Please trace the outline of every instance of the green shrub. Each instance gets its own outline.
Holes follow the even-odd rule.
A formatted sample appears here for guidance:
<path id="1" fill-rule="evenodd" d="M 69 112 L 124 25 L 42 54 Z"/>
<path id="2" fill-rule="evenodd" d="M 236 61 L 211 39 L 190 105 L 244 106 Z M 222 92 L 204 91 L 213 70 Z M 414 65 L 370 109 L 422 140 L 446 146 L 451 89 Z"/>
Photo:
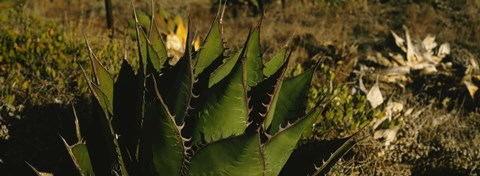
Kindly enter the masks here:
<path id="1" fill-rule="evenodd" d="M 311 137 L 319 139 L 329 138 L 333 137 L 337 138 L 351 135 L 369 124 L 373 120 L 383 116 L 383 109 L 380 107 L 373 109 L 369 104 L 364 94 L 362 94 L 358 91 L 352 91 L 352 87 L 343 82 L 336 83 L 336 85 L 332 83 L 336 78 L 334 69 L 342 69 L 340 68 L 332 68 L 324 64 L 320 65 L 321 74 L 325 77 L 327 77 L 330 84 L 324 84 L 316 83 L 310 88 L 309 103 L 310 107 L 311 107 L 325 96 L 333 96 L 333 99 L 329 99 L 324 110 L 321 116 L 318 117 L 314 125 L 314 132 Z"/>
<path id="2" fill-rule="evenodd" d="M 87 53 L 85 49 L 87 45 L 78 42 L 80 39 L 71 36 L 72 31 L 78 31 L 78 26 L 60 25 L 54 20 L 49 20 L 29 14 L 27 10 L 20 8 L 10 8 L 0 12 L 0 97 L 3 97 L 0 101 L 0 106 L 34 106 L 54 103 L 69 104 L 75 97 L 80 98 L 88 94 L 88 88 L 84 87 L 85 81 L 79 66 L 89 62 L 86 58 Z M 116 61 L 121 61 L 117 55 L 123 55 L 123 44 L 118 44 L 107 42 L 102 42 L 99 50 L 101 57 L 109 57 L 114 59 L 104 61 L 115 70 Z M 100 38 L 102 34 L 95 35 Z M 114 42 L 119 39 L 113 39 Z"/>
<path id="3" fill-rule="evenodd" d="M 7 15 L 1 15 L 6 18 L 0 19 L 1 26 L 0 31 L 0 86 L 1 96 L 6 98 L 2 99 L 2 103 L 7 104 L 19 104 L 27 102 L 34 104 L 39 104 L 51 102 L 63 102 L 71 100 L 73 97 L 68 98 L 69 92 L 74 92 L 70 89 L 77 87 L 76 85 L 71 86 L 70 84 L 75 83 L 77 79 L 82 79 L 80 72 L 76 71 L 77 74 L 71 73 L 72 68 L 79 68 L 76 62 L 84 48 L 84 45 L 72 45 L 65 42 L 64 34 L 63 30 L 58 28 L 54 21 L 43 21 L 37 18 L 29 16 L 25 16 L 20 12 L 14 9 L 10 9 Z M 88 89 L 83 89 L 84 93 Z M 82 92 L 78 90 L 75 92 Z"/>

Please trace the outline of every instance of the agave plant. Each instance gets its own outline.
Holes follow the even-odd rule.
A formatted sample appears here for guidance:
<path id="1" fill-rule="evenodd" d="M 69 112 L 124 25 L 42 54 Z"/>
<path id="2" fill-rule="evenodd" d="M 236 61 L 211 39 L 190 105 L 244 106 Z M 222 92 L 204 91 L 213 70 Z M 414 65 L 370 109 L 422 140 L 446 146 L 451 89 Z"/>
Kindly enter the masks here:
<path id="1" fill-rule="evenodd" d="M 187 29 L 187 39 L 184 55 L 174 66 L 168 64 L 169 57 L 154 16 L 148 31 L 142 30 L 135 12 L 139 67 L 136 71 L 125 59 L 115 82 L 112 75 L 100 62 L 86 40 L 89 50 L 93 75 L 86 77 L 90 88 L 99 105 L 100 115 L 90 119 L 92 123 L 80 120 L 77 126 L 78 142 L 72 146 L 65 143 L 78 173 L 82 175 L 270 175 L 297 173 L 316 175 L 324 173 L 357 142 L 352 137 L 339 140 L 332 146 L 317 145 L 320 141 L 301 141 L 302 134 L 308 134 L 317 116 L 321 114 L 323 105 L 317 105 L 306 113 L 307 92 L 316 68 L 310 69 L 299 75 L 288 79 L 284 77 L 290 55 L 289 49 L 285 47 L 264 64 L 260 48 L 260 22 L 250 33 L 241 50 L 229 57 L 224 56 L 225 50 L 221 30 L 221 17 L 218 13 L 199 51 L 193 51 L 190 29 Z M 306 155 L 312 159 L 306 160 L 301 159 Z M 81 134 L 86 134 L 84 139 Z"/>

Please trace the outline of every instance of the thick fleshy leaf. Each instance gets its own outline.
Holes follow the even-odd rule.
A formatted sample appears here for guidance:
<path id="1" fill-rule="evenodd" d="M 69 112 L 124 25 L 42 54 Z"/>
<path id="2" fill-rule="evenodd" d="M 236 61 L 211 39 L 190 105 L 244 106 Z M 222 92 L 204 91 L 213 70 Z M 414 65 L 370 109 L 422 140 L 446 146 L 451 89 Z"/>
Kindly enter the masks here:
<path id="1" fill-rule="evenodd" d="M 308 141 L 304 141 L 300 142 L 289 158 L 287 162 L 284 166 L 280 174 L 281 175 L 313 175 L 317 170 L 314 165 L 321 165 L 329 159 L 335 151 L 341 147 L 349 138 L 344 138 L 342 139 L 326 140 L 318 141 L 320 140 Z M 324 173 L 319 175 L 324 175 Z"/>
<path id="2" fill-rule="evenodd" d="M 77 171 L 82 175 L 95 175 L 93 169 L 91 162 L 90 157 L 87 146 L 82 142 L 79 142 L 73 145 L 74 146 L 69 146 L 68 144 L 63 137 L 60 137 L 63 142 L 72 161 Z"/>
<path id="3" fill-rule="evenodd" d="M 41 172 L 39 171 L 34 167 L 27 162 L 26 163 L 34 172 L 37 176 L 53 176 L 53 174 L 51 173 L 45 172 Z"/>
<path id="4" fill-rule="evenodd" d="M 221 81 L 224 78 L 230 73 L 237 62 L 238 58 L 240 57 L 241 51 L 240 51 L 236 53 L 236 54 L 229 58 L 225 60 L 225 63 L 224 63 L 215 70 L 210 76 L 209 83 L 208 87 L 210 88 L 214 85 Z"/>
<path id="5" fill-rule="evenodd" d="M 73 153 L 76 164 L 78 166 L 80 170 L 83 175 L 95 175 L 94 172 L 91 162 L 88 150 L 86 145 L 84 144 L 77 144 L 71 147 L 72 154 Z"/>
<path id="6" fill-rule="evenodd" d="M 89 82 L 90 88 L 92 91 L 94 95 L 98 101 L 104 112 L 107 117 L 110 118 L 108 114 L 109 114 L 110 111 L 109 106 L 109 102 L 108 98 L 105 93 L 101 90 L 101 88 L 94 84 L 95 83 Z"/>
<path id="7" fill-rule="evenodd" d="M 194 73 L 196 76 L 203 72 L 213 61 L 222 56 L 224 50 L 223 45 L 223 41 L 220 30 L 220 26 L 218 16 L 217 16 L 213 23 L 209 33 L 206 38 L 195 59 L 195 64 L 196 62 Z"/>
<path id="8" fill-rule="evenodd" d="M 150 26 L 150 21 L 151 23 L 150 17 L 147 13 L 141 10 L 140 11 L 136 11 L 136 15 L 138 20 L 137 20 L 139 25 L 144 29 L 148 29 Z"/>
<path id="9" fill-rule="evenodd" d="M 278 97 L 275 102 L 272 103 L 272 106 L 275 106 L 273 111 L 269 111 L 267 115 L 267 119 L 272 119 L 270 126 L 266 126 L 268 134 L 274 134 L 278 131 L 278 127 L 285 122 L 294 118 L 302 116 L 305 112 L 306 106 L 307 96 L 310 84 L 314 71 L 313 69 L 309 69 L 303 73 L 291 79 L 285 80 L 282 84 L 279 92 L 278 93 Z"/>
<path id="10" fill-rule="evenodd" d="M 306 115 L 306 116 L 290 125 L 286 125 L 285 129 L 280 129 L 278 133 L 269 140 L 264 146 L 265 164 L 266 168 L 265 171 L 265 175 L 278 175 L 290 156 L 301 136 L 305 128 L 312 125 L 318 115 L 320 115 L 322 108 L 316 108 Z"/>
<path id="11" fill-rule="evenodd" d="M 258 134 L 252 134 L 250 135 L 243 135 L 220 140 L 209 144 L 198 150 L 192 158 L 188 167 L 188 175 L 243 175 L 247 176 L 254 175 L 262 175 L 263 165 L 262 156 L 260 150 L 260 140 Z"/>
<path id="12" fill-rule="evenodd" d="M 141 85 L 140 78 L 143 77 L 141 71 L 135 76 L 134 70 L 125 58 L 123 61 L 118 77 L 115 83 L 114 92 L 114 113 L 115 115 L 112 121 L 115 127 L 115 131 L 119 136 L 118 140 L 121 145 L 126 147 L 121 149 L 129 151 L 121 152 L 124 154 L 124 158 L 131 159 L 135 161 L 138 159 L 137 152 L 140 135 L 141 122 L 143 119 L 143 104 L 139 104 L 144 100 L 138 95 L 142 95 L 145 90 Z M 126 102 L 132 102 L 130 103 L 124 103 Z"/>
<path id="13" fill-rule="evenodd" d="M 246 52 L 243 50 L 232 71 L 222 80 L 207 91 L 205 96 L 207 97 L 206 102 L 202 105 L 198 114 L 198 118 L 193 131 L 193 142 L 195 143 L 201 140 L 203 134 L 208 139 L 216 140 L 220 139 L 222 135 L 239 135 L 245 130 L 248 113 L 246 95 L 246 87 L 243 74 L 244 70 L 242 63 Z"/>
<path id="14" fill-rule="evenodd" d="M 128 154 L 128 158 L 134 161 L 138 160 L 138 149 L 141 130 L 145 112 L 145 90 L 147 58 L 148 51 L 147 50 L 148 41 L 145 32 L 141 28 L 137 17 L 137 13 L 134 8 L 134 12 L 136 24 L 136 30 L 138 53 L 138 61 L 139 67 L 136 75 L 132 75 L 133 71 L 128 63 L 124 60 L 119 77 L 115 87 L 119 89 L 115 91 L 115 95 L 118 100 L 115 100 L 116 104 L 116 107 L 125 109 L 117 109 L 116 112 L 118 112 L 116 121 L 118 126 L 117 133 L 120 133 L 119 141 L 127 147 L 128 151 L 124 155 Z M 119 105 L 121 104 L 125 104 L 125 102 L 130 102 L 133 104 L 125 105 Z M 112 135 L 115 135 L 112 131 Z"/>
<path id="15" fill-rule="evenodd" d="M 168 87 L 168 93 L 164 94 L 165 102 L 169 109 L 175 117 L 177 123 L 182 123 L 184 119 L 187 114 L 188 108 L 193 94 L 192 92 L 194 79 L 193 76 L 192 60 L 191 55 L 191 48 L 192 50 L 191 42 L 190 29 L 188 29 L 187 34 L 186 50 L 183 57 L 180 60 L 173 68 L 171 71 L 174 78 Z"/>
<path id="16" fill-rule="evenodd" d="M 268 78 L 269 77 L 274 74 L 277 70 L 281 68 L 281 67 L 285 61 L 286 53 L 286 48 L 283 48 L 283 49 L 277 52 L 272 58 L 272 59 L 265 64 L 265 67 L 263 71 L 264 76 Z"/>
<path id="17" fill-rule="evenodd" d="M 332 153 L 330 157 L 324 162 L 326 163 L 322 163 L 321 167 L 318 167 L 318 169 L 315 165 L 317 171 L 312 175 L 325 175 L 335 163 L 349 151 L 358 141 L 357 142 L 354 138 L 358 133 L 357 131 L 357 133 L 348 138 L 347 137 L 347 141 L 343 143 L 340 147 L 336 149 L 334 153 Z"/>
<path id="18" fill-rule="evenodd" d="M 139 56 L 139 72 L 142 71 L 145 75 L 146 71 L 146 66 L 148 62 L 147 60 L 148 58 L 148 47 L 150 46 L 148 43 L 147 37 L 143 29 L 141 28 L 137 25 L 137 36 L 138 40 L 137 41 Z"/>
<path id="19" fill-rule="evenodd" d="M 91 65 L 93 72 L 94 79 L 93 80 L 100 90 L 105 94 L 106 98 L 105 100 L 101 100 L 104 105 L 105 105 L 104 110 L 108 110 L 108 114 L 110 117 L 113 113 L 113 78 L 112 76 L 107 70 L 99 61 L 98 59 L 93 52 L 91 48 L 87 38 L 85 36 L 85 41 L 86 41 L 89 53 L 89 57 L 91 62 Z"/>
<path id="20" fill-rule="evenodd" d="M 134 20 L 129 20 L 128 22 L 130 27 L 134 27 L 133 29 L 129 29 L 131 30 L 130 34 L 133 35 L 130 37 L 134 40 L 138 40 L 138 36 L 134 34 L 136 34 L 136 24 L 140 25 L 140 27 L 146 30 L 149 29 L 150 25 L 150 18 L 148 14 L 141 10 L 138 10 L 134 9 L 135 16 L 136 16 Z"/>
<path id="21" fill-rule="evenodd" d="M 150 31 L 149 40 L 149 45 L 148 52 L 150 62 L 157 73 L 161 73 L 160 72 L 165 62 L 167 61 L 168 57 L 166 48 L 156 24 L 156 18 L 152 18 L 152 22 Z M 154 52 L 151 51 L 153 50 Z"/>
<path id="22" fill-rule="evenodd" d="M 261 81 L 263 80 L 263 65 L 261 56 L 260 45 L 260 26 L 261 22 L 253 31 L 250 35 L 248 41 L 246 59 L 245 65 L 246 69 L 246 79 L 248 87 L 248 89 L 256 85 Z"/>
<path id="23" fill-rule="evenodd" d="M 161 98 L 157 90 L 157 96 L 155 101 L 146 108 L 146 113 L 144 125 L 144 130 L 142 135 L 140 157 L 141 162 L 140 167 L 142 167 L 143 175 L 180 175 L 182 164 L 183 166 L 185 151 L 184 140 L 181 135 L 181 128 L 176 125 L 174 117 L 169 113 L 168 109 Z"/>
<path id="24" fill-rule="evenodd" d="M 116 135 L 112 126 L 111 121 L 111 116 L 107 109 L 107 105 L 108 101 L 107 97 L 100 88 L 87 77 L 85 72 L 82 67 L 81 67 L 86 80 L 91 91 L 97 99 L 100 106 L 103 110 L 103 114 L 100 118 L 94 119 L 98 122 L 102 132 L 107 132 L 102 135 L 103 139 L 103 143 L 99 145 L 107 145 L 106 150 L 110 153 L 112 157 L 110 161 L 114 162 L 119 163 L 120 166 L 118 172 L 127 174 L 127 172 L 118 143 L 117 139 L 114 136 Z"/>
<path id="25" fill-rule="evenodd" d="M 284 61 L 284 62 L 280 69 L 277 69 L 276 72 L 266 79 L 261 82 L 250 90 L 249 95 L 251 97 L 248 102 L 249 106 L 251 109 L 249 116 L 250 125 L 247 131 L 257 130 L 261 127 L 265 127 L 270 125 L 273 117 L 273 112 L 271 116 L 267 116 L 271 111 L 275 111 L 276 105 L 277 100 L 279 95 L 278 93 L 280 89 L 284 79 L 285 75 L 285 71 L 288 66 L 288 61 Z"/>
<path id="26" fill-rule="evenodd" d="M 379 87 L 379 85 L 378 78 L 376 82 L 367 94 L 366 97 L 368 101 L 369 102 L 373 109 L 377 107 L 383 103 L 384 101 L 384 99 L 382 95 L 381 91 Z"/>
<path id="27" fill-rule="evenodd" d="M 109 109 L 110 108 L 113 110 L 113 104 L 112 107 L 110 107 L 109 106 L 109 101 L 106 94 L 104 93 L 98 85 L 91 81 L 85 72 L 85 70 L 81 67 L 84 77 L 87 81 L 86 81 L 89 87 L 95 98 L 96 99 L 105 115 L 105 117 L 110 118 L 112 113 L 111 114 Z"/>

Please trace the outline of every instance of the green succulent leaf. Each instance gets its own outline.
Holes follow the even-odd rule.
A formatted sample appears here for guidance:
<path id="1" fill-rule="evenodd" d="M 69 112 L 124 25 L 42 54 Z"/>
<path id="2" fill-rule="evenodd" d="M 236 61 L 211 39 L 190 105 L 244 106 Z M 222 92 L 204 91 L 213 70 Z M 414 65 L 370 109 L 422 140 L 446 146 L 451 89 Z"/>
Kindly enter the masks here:
<path id="1" fill-rule="evenodd" d="M 269 77 L 274 74 L 277 70 L 281 68 L 281 67 L 285 61 L 286 53 L 287 52 L 286 48 L 283 48 L 283 49 L 277 52 L 272 58 L 272 59 L 265 64 L 265 67 L 263 71 L 264 76 L 268 78 Z"/>
<path id="2" fill-rule="evenodd" d="M 146 83 L 145 84 L 146 79 L 147 69 L 146 71 L 148 60 L 147 62 L 148 54 L 147 44 L 148 42 L 147 37 L 144 31 L 140 26 L 136 15 L 136 12 L 134 12 L 136 20 L 137 25 L 136 26 L 136 34 L 138 39 L 137 42 L 138 49 L 139 63 L 139 68 L 137 72 L 138 85 L 138 90 L 146 88 L 145 87 Z M 138 105 L 139 105 L 139 109 L 137 110 L 141 115 L 142 118 L 139 119 L 143 119 L 145 98 L 145 90 L 137 92 L 138 96 L 137 106 Z"/>
<path id="3" fill-rule="evenodd" d="M 137 30 L 137 36 L 138 40 L 137 41 L 139 56 L 139 70 L 137 70 L 143 74 L 146 74 L 146 71 L 148 60 L 147 60 L 149 55 L 148 52 L 148 47 L 152 45 L 147 44 L 150 42 L 148 42 L 146 34 L 142 28 L 140 28 L 137 24 L 136 32 Z"/>
<path id="4" fill-rule="evenodd" d="M 290 57 L 288 56 L 286 60 L 284 60 L 286 58 L 282 57 L 283 62 L 282 60 L 280 67 L 274 69 L 275 73 L 270 74 L 267 79 L 266 79 L 261 83 L 267 82 L 272 79 L 276 79 L 276 82 L 273 88 L 273 93 L 269 94 L 268 95 L 270 99 L 270 101 L 267 105 L 267 109 L 264 115 L 265 121 L 264 119 L 263 126 L 267 128 L 271 125 L 271 124 L 273 120 L 274 114 L 277 104 L 278 98 L 280 94 L 279 93 L 280 91 L 285 78 L 285 72 L 288 66 L 288 61 Z M 280 57 L 276 57 L 278 58 L 274 58 L 274 59 L 279 60 Z M 263 106 L 263 101 L 262 104 Z"/>
<path id="5" fill-rule="evenodd" d="M 258 134 L 252 134 L 248 135 L 243 135 L 220 140 L 209 144 L 198 150 L 192 158 L 188 167 L 188 175 L 243 175 L 262 175 L 263 163 L 260 151 L 260 140 Z"/>
<path id="6" fill-rule="evenodd" d="M 87 146 L 83 143 L 81 142 L 77 143 L 70 147 L 63 137 L 60 137 L 62 140 L 66 148 L 68 153 L 78 172 L 82 175 L 95 175 L 91 162 Z"/>
<path id="7" fill-rule="evenodd" d="M 137 23 L 142 27 L 140 28 L 147 29 L 150 27 L 151 20 L 149 15 L 145 12 L 140 10 L 141 11 L 136 11 L 136 17 L 138 22 Z"/>
<path id="8" fill-rule="evenodd" d="M 330 157 L 319 167 L 318 167 L 315 165 L 316 172 L 312 175 L 325 175 L 335 163 L 349 151 L 358 141 L 355 140 L 355 136 L 358 135 L 358 132 L 353 135 L 347 138 L 347 139 L 340 147 L 336 149 L 334 153 L 332 153 Z"/>
<path id="9" fill-rule="evenodd" d="M 260 45 L 260 27 L 261 23 L 258 24 L 258 25 L 253 31 L 250 35 L 250 37 L 248 40 L 247 48 L 246 61 L 246 78 L 247 84 L 249 88 L 254 86 L 258 84 L 259 82 L 263 80 L 263 65 L 261 56 Z"/>
<path id="10" fill-rule="evenodd" d="M 210 76 L 209 83 L 208 87 L 211 88 L 211 87 L 219 82 L 226 77 L 230 73 L 240 57 L 241 51 L 240 51 L 236 53 L 236 54 L 229 58 L 225 60 L 225 62 L 216 69 Z"/>
<path id="11" fill-rule="evenodd" d="M 113 119 L 106 122 L 105 129 L 109 131 L 110 133 L 107 138 L 113 142 L 115 148 L 113 149 L 117 156 L 116 160 L 119 160 L 121 168 L 120 174 L 128 174 L 127 171 L 124 160 L 129 164 L 137 162 L 138 158 L 139 140 L 145 112 L 145 79 L 148 49 L 148 41 L 145 33 L 141 28 L 137 17 L 137 13 L 134 9 L 135 20 L 136 24 L 135 30 L 136 32 L 139 61 L 139 67 L 136 76 L 134 70 L 131 65 L 127 62 L 126 53 L 123 61 L 118 78 L 114 86 L 114 110 L 115 114 Z"/>
<path id="12" fill-rule="evenodd" d="M 184 55 L 179 61 L 173 68 L 174 76 L 173 82 L 169 86 L 169 90 L 165 95 L 165 102 L 168 106 L 169 110 L 173 113 L 177 122 L 182 124 L 187 113 L 190 102 L 193 95 L 192 93 L 193 85 L 193 73 L 191 53 L 192 48 L 191 43 L 190 29 L 188 29 L 187 35 L 186 50 Z"/>
<path id="13" fill-rule="evenodd" d="M 203 72 L 213 61 L 222 56 L 224 50 L 223 46 L 223 42 L 221 34 L 220 29 L 219 17 L 217 16 L 212 25 L 208 35 L 207 36 L 195 59 L 196 64 L 195 67 L 194 73 L 196 76 Z"/>
<path id="14" fill-rule="evenodd" d="M 136 29 L 135 29 L 137 24 L 141 26 L 141 28 L 145 29 L 149 29 L 150 23 L 150 18 L 144 11 L 140 10 L 138 11 L 134 9 L 135 17 L 135 19 L 129 20 L 127 21 L 129 27 L 133 27 L 133 28 L 129 30 L 131 35 L 131 38 L 134 40 L 138 40 L 138 36 L 134 34 L 136 34 Z"/>
<path id="15" fill-rule="evenodd" d="M 307 96 L 310 84 L 314 71 L 313 69 L 309 69 L 303 73 L 293 78 L 284 81 L 282 84 L 278 93 L 278 98 L 274 98 L 275 102 L 272 103 L 272 106 L 275 106 L 273 111 L 269 111 L 267 115 L 267 119 L 272 119 L 271 125 L 266 126 L 269 134 L 275 134 L 278 130 L 279 126 L 292 118 L 298 117 L 303 115 L 306 107 Z"/>
<path id="16" fill-rule="evenodd" d="M 92 165 L 91 165 L 89 153 L 86 145 L 84 144 L 77 144 L 71 147 L 72 152 L 75 157 L 76 162 L 78 165 L 83 175 L 95 175 L 93 169 Z"/>
<path id="17" fill-rule="evenodd" d="M 113 85 L 114 81 L 112 76 L 104 66 L 100 63 L 98 59 L 93 52 L 91 48 L 87 38 L 85 36 L 85 41 L 86 41 L 89 53 L 89 57 L 91 62 L 91 67 L 92 67 L 95 84 L 101 91 L 105 95 L 104 99 L 100 100 L 104 106 L 104 110 L 108 111 L 107 115 L 110 116 L 113 114 Z M 100 91 L 96 93 L 100 94 Z M 96 97 L 98 98 L 96 99 L 100 98 L 102 97 Z"/>
<path id="18" fill-rule="evenodd" d="M 97 100 L 104 113 L 101 119 L 98 119 L 102 124 L 104 130 L 109 132 L 104 136 L 106 141 L 111 144 L 108 148 L 108 150 L 116 155 L 112 156 L 113 160 L 119 163 L 120 167 L 119 173 L 120 172 L 128 175 L 125 165 L 123 161 L 122 154 L 119 147 L 117 139 L 114 137 L 115 133 L 111 123 L 113 112 L 113 78 L 111 84 L 105 87 L 112 87 L 111 89 L 106 89 L 102 90 L 102 87 L 99 86 L 99 84 L 105 85 L 109 83 L 108 77 L 111 79 L 110 75 L 103 66 L 99 65 L 95 69 L 96 65 L 95 62 L 92 62 L 92 70 L 94 70 L 95 77 L 96 79 L 96 83 L 90 80 L 86 74 L 82 67 L 81 67 L 85 78 L 92 93 L 93 93 Z M 109 96 L 103 90 L 111 91 L 112 100 L 107 97 Z M 96 69 L 101 66 L 104 69 Z M 90 48 L 89 47 L 89 51 L 93 55 Z M 96 61 L 96 57 L 92 60 Z"/>
<path id="19" fill-rule="evenodd" d="M 310 140 L 300 141 L 296 148 L 292 153 L 287 162 L 284 166 L 280 174 L 281 175 L 314 175 L 318 168 L 317 169 L 316 165 L 320 166 L 330 158 L 333 156 L 332 154 L 348 141 L 352 138 L 350 137 L 346 138 L 337 139 L 329 140 Z M 324 167 L 320 173 L 320 175 L 325 175 L 328 170 L 332 165 L 328 167 Z"/>
<path id="20" fill-rule="evenodd" d="M 205 96 L 208 97 L 206 101 L 199 111 L 197 122 L 195 125 L 193 133 L 193 142 L 195 143 L 201 140 L 202 134 L 211 139 L 216 140 L 220 139 L 222 135 L 240 135 L 245 129 L 248 115 L 245 84 L 243 75 L 244 71 L 242 60 L 245 56 L 245 51 L 243 50 L 240 55 L 240 58 L 237 60 L 233 69 L 225 78 L 210 89 Z"/>
<path id="21" fill-rule="evenodd" d="M 266 161 L 265 164 L 267 169 L 265 171 L 265 175 L 278 175 L 290 156 L 301 136 L 303 131 L 307 127 L 312 126 L 316 117 L 320 115 L 322 109 L 318 108 L 308 113 L 305 117 L 302 118 L 290 125 L 286 125 L 285 129 L 280 129 L 278 133 L 273 136 L 264 146 L 264 153 Z"/>
<path id="22" fill-rule="evenodd" d="M 148 48 L 149 58 L 150 62 L 157 73 L 160 73 L 162 68 L 166 61 L 167 61 L 168 57 L 167 51 L 163 40 L 157 27 L 155 18 L 152 18 L 152 21 L 150 29 L 149 41 L 149 50 Z"/>
<path id="23" fill-rule="evenodd" d="M 91 91 L 98 102 L 101 108 L 105 115 L 105 117 L 109 118 L 111 115 L 112 114 L 110 109 L 114 110 L 113 109 L 113 104 L 112 107 L 109 107 L 109 103 L 110 103 L 106 94 L 102 91 L 100 87 L 89 79 L 83 68 L 84 67 L 81 67 L 84 77 L 87 81 L 86 81 Z"/>
<path id="24" fill-rule="evenodd" d="M 115 83 L 114 92 L 115 99 L 114 100 L 114 117 L 112 121 L 115 126 L 116 133 L 120 134 L 119 143 L 123 146 L 125 146 L 128 151 L 123 152 L 125 158 L 136 160 L 138 159 L 137 152 L 140 135 L 141 123 L 143 119 L 143 114 L 142 110 L 144 105 L 140 102 L 144 101 L 138 96 L 144 94 L 145 89 L 138 85 L 142 85 L 140 78 L 141 72 L 135 75 L 134 70 L 128 62 L 126 58 L 124 58 L 118 77 Z M 130 103 L 124 103 L 126 102 L 132 102 Z"/>
<path id="25" fill-rule="evenodd" d="M 141 145 L 140 160 L 145 163 L 139 164 L 146 166 L 145 175 L 180 175 L 182 164 L 183 166 L 185 150 L 184 141 L 181 135 L 181 128 L 177 126 L 174 117 L 171 115 L 157 90 L 157 96 L 155 101 L 149 105 L 146 109 L 145 123 Z"/>

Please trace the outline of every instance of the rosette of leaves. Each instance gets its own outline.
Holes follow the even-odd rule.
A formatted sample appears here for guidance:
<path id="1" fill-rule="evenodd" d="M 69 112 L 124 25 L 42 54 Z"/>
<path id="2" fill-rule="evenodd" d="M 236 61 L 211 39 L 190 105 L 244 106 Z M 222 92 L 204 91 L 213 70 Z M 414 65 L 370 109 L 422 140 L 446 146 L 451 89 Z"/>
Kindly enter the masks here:
<path id="1" fill-rule="evenodd" d="M 90 122 L 80 119 L 77 127 L 79 142 L 71 146 L 66 144 L 76 170 L 80 175 L 273 175 L 294 173 L 315 175 L 323 174 L 357 142 L 352 137 L 341 139 L 330 145 L 317 145 L 319 141 L 300 141 L 302 134 L 311 130 L 314 120 L 323 112 L 323 104 L 318 104 L 306 113 L 307 96 L 314 69 L 310 69 L 292 78 L 285 78 L 285 71 L 288 64 L 289 50 L 285 47 L 277 53 L 267 62 L 263 64 L 260 46 L 260 24 L 251 30 L 242 49 L 229 57 L 225 56 L 219 14 L 214 20 L 210 30 L 198 52 L 193 50 L 189 29 L 184 55 L 174 66 L 167 63 L 169 58 L 154 17 L 147 31 L 141 28 L 135 15 L 138 44 L 139 67 L 136 71 L 124 60 L 117 80 L 102 66 L 88 44 L 92 64 L 93 76 L 84 75 L 88 80 L 88 85 L 98 102 L 99 116 L 90 118 Z M 305 155 L 310 156 L 309 160 L 302 160 Z M 84 138 L 79 134 L 86 134 Z"/>

